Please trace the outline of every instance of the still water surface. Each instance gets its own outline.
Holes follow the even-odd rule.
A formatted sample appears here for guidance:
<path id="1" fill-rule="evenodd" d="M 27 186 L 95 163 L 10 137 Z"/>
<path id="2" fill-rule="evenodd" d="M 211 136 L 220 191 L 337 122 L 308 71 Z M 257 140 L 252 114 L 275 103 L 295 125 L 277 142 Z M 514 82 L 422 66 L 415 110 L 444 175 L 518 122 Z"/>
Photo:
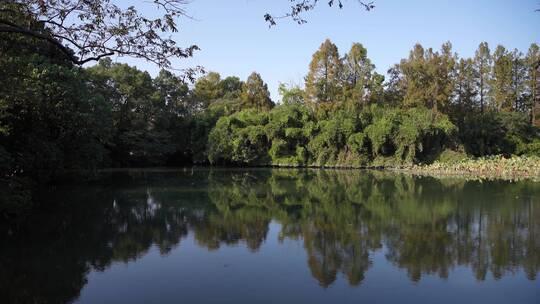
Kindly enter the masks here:
<path id="1" fill-rule="evenodd" d="M 359 171 L 260 169 L 244 170 L 238 169 L 190 170 L 136 170 L 107 173 L 100 182 L 89 185 L 74 185 L 41 195 L 45 208 L 15 223 L 0 224 L 0 302 L 5 303 L 530 303 L 540 303 L 540 182 L 473 181 L 408 176 L 381 172 Z"/>

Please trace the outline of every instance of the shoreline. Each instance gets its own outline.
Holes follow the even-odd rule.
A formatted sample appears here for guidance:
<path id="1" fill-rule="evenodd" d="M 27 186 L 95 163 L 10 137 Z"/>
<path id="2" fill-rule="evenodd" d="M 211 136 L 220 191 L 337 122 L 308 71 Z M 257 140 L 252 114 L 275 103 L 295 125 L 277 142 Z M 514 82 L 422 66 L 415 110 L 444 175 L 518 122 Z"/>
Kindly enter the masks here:
<path id="1" fill-rule="evenodd" d="M 493 156 L 475 159 L 464 159 L 460 161 L 448 162 L 435 162 L 431 164 L 402 165 L 398 166 L 371 166 L 349 165 L 300 165 L 296 164 L 244 165 L 245 166 L 232 165 L 226 166 L 198 165 L 179 167 L 139 167 L 117 168 L 107 168 L 97 170 L 103 173 L 129 170 L 160 171 L 169 171 L 197 169 L 204 169 L 208 170 L 219 169 L 235 170 L 250 169 L 308 169 L 353 170 L 364 170 L 383 171 L 407 174 L 421 176 L 429 176 L 437 178 L 457 178 L 490 180 L 494 179 L 509 180 L 520 180 L 527 179 L 535 181 L 540 181 L 540 157 L 515 156 L 508 158 L 500 156 Z"/>

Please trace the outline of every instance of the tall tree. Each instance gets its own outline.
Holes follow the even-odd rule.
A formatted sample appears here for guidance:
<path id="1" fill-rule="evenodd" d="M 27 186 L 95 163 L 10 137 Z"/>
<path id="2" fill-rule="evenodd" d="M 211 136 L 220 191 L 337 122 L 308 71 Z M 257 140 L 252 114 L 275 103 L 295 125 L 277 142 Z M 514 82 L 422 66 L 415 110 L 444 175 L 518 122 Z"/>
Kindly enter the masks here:
<path id="1" fill-rule="evenodd" d="M 474 65 L 473 59 L 470 58 L 466 59 L 461 58 L 457 66 L 457 70 L 455 84 L 455 103 L 458 109 L 458 113 L 463 114 L 469 112 L 475 108 L 475 99 L 477 95 L 475 80 L 476 82 L 476 76 L 477 76 Z"/>
<path id="2" fill-rule="evenodd" d="M 511 88 L 510 97 L 513 104 L 514 110 L 523 112 L 527 111 L 526 103 L 525 88 L 525 79 L 527 70 L 524 57 L 522 53 L 519 50 L 515 49 L 510 53 L 511 61 Z"/>
<path id="3" fill-rule="evenodd" d="M 355 101 L 353 102 L 363 103 L 367 101 L 369 94 L 372 74 L 375 67 L 367 56 L 367 50 L 361 43 L 354 43 L 349 51 L 343 59 L 344 94 L 345 98 Z"/>
<path id="4" fill-rule="evenodd" d="M 323 43 L 322 43 L 318 51 L 313 54 L 309 68 L 309 72 L 306 78 L 306 86 L 305 90 L 306 96 L 306 100 L 317 103 L 324 102 L 338 101 L 341 96 L 341 81 L 342 65 L 337 46 L 328 39 Z"/>
<path id="5" fill-rule="evenodd" d="M 253 72 L 247 79 L 243 86 L 242 93 L 241 95 L 243 104 L 247 107 L 255 108 L 258 110 L 269 110 L 273 108 L 274 104 L 271 99 L 267 84 L 261 78 L 260 74 Z"/>
<path id="6" fill-rule="evenodd" d="M 536 110 L 535 112 L 537 106 L 536 102 L 538 90 L 538 84 L 540 75 L 538 75 L 538 65 L 540 65 L 540 50 L 538 44 L 532 43 L 529 48 L 527 54 L 525 58 L 526 72 L 525 88 L 526 94 L 526 104 L 529 109 L 530 120 L 533 125 L 536 119 Z"/>
<path id="7" fill-rule="evenodd" d="M 223 97 L 223 87 L 221 84 L 221 77 L 219 73 L 213 72 L 209 72 L 204 76 L 200 78 L 196 81 L 195 86 L 193 92 L 194 97 L 201 108 L 206 108 L 214 101 L 218 99 Z"/>
<path id="8" fill-rule="evenodd" d="M 491 81 L 491 89 L 490 91 L 492 96 L 494 108 L 498 111 L 511 111 L 513 107 L 514 103 L 512 84 L 513 61 L 512 54 L 508 52 L 504 46 L 498 44 L 493 54 L 493 73 Z"/>
<path id="9" fill-rule="evenodd" d="M 244 83 L 238 77 L 234 76 L 229 76 L 222 80 L 220 83 L 221 88 L 223 92 L 224 98 L 229 99 L 236 99 L 240 98 L 241 93 L 242 89 Z"/>
<path id="10" fill-rule="evenodd" d="M 430 49 L 428 53 L 428 60 L 429 78 L 432 79 L 430 86 L 430 97 L 432 100 L 432 106 L 436 112 L 441 107 L 447 107 L 452 98 L 453 88 L 454 90 L 455 67 L 457 55 L 452 53 L 452 44 L 449 42 L 445 42 L 442 46 L 440 52 L 433 53 Z"/>
<path id="11" fill-rule="evenodd" d="M 189 89 L 186 83 L 179 77 L 167 70 L 162 69 L 153 81 L 157 96 L 153 98 L 160 109 L 166 109 L 166 111 L 175 117 L 187 117 L 192 111 L 193 106 L 188 98 Z"/>
<path id="12" fill-rule="evenodd" d="M 145 163 L 160 163 L 166 156 L 174 151 L 175 145 L 166 131 L 167 119 L 166 99 L 160 101 L 159 97 L 165 97 L 156 92 L 155 84 L 149 74 L 126 64 L 112 63 L 109 58 L 104 58 L 97 65 L 87 69 L 92 80 L 95 84 L 96 94 L 103 94 L 111 105 L 113 124 L 113 136 L 112 140 L 114 144 L 110 147 L 112 159 L 119 165 L 125 165 Z"/>
<path id="13" fill-rule="evenodd" d="M 395 67 L 391 73 L 393 75 L 391 84 L 398 87 L 392 90 L 404 93 L 404 104 L 409 106 L 422 105 L 431 108 L 436 112 L 445 107 L 451 99 L 453 90 L 453 83 L 455 60 L 455 55 L 451 54 L 451 43 L 446 43 L 442 45 L 441 52 L 434 52 L 431 48 L 426 50 L 419 44 L 416 44 L 410 54 L 408 59 L 404 59 Z"/>
<path id="14" fill-rule="evenodd" d="M 478 47 L 475 54 L 474 60 L 474 64 L 476 79 L 476 90 L 478 93 L 478 100 L 480 107 L 480 111 L 483 112 L 486 104 L 488 104 L 489 90 L 489 84 L 491 80 L 492 64 L 492 60 L 489 47 L 487 42 L 482 42 Z"/>
<path id="15" fill-rule="evenodd" d="M 0 33 L 0 191 L 8 202 L 11 189 L 15 189 L 19 178 L 28 179 L 34 182 L 47 182 L 56 177 L 67 169 L 79 172 L 83 170 L 93 170 L 103 166 L 107 154 L 103 146 L 109 142 L 111 129 L 110 108 L 106 100 L 96 93 L 88 86 L 89 80 L 83 70 L 73 66 L 57 49 L 51 48 L 48 43 L 23 36 Z M 24 199 L 26 195 L 13 197 L 14 203 Z"/>
<path id="16" fill-rule="evenodd" d="M 420 44 L 416 44 L 410 52 L 408 59 L 402 59 L 398 66 L 396 67 L 397 71 L 396 73 L 401 74 L 401 76 L 396 76 L 398 83 L 396 83 L 400 89 L 404 94 L 404 105 L 426 105 L 431 101 L 427 93 L 429 84 L 432 81 L 429 77 L 426 58 L 426 51 Z"/>

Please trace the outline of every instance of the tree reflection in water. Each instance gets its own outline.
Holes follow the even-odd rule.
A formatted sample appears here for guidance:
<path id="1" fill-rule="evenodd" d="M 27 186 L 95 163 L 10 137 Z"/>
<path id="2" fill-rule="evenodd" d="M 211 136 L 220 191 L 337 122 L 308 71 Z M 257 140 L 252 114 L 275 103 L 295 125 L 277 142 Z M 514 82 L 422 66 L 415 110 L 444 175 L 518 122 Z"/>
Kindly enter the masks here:
<path id="1" fill-rule="evenodd" d="M 279 241 L 289 239 L 303 242 L 310 271 L 323 287 L 330 286 L 339 274 L 345 275 L 351 285 L 360 285 L 372 263 L 370 256 L 373 252 L 383 251 L 387 260 L 397 267 L 405 270 L 412 281 L 419 281 L 425 274 L 436 274 L 442 278 L 448 277 L 456 266 L 468 266 L 480 282 L 490 273 L 497 279 L 523 270 L 529 280 L 535 280 L 540 267 L 540 185 L 534 182 L 472 181 L 453 179 L 418 178 L 381 172 L 318 170 L 260 169 L 255 170 L 205 170 L 160 172 L 134 171 L 110 173 L 101 183 L 90 186 L 73 186 L 42 195 L 44 208 L 15 222 L 2 224 L 0 247 L 0 294 L 7 303 L 66 303 L 77 298 L 91 270 L 103 271 L 116 262 L 131 262 L 144 255 L 154 244 L 164 256 L 180 244 L 183 238 L 192 232 L 198 245 L 209 250 L 219 250 L 220 246 L 242 243 L 252 252 L 257 252 L 267 237 L 270 221 L 280 223 Z"/>

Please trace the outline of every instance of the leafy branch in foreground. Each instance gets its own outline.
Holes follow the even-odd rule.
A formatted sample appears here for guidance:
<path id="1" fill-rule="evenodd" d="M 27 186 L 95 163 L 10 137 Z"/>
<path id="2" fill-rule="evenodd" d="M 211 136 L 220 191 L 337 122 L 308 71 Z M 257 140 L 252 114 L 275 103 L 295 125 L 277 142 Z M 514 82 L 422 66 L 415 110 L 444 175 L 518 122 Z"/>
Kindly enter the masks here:
<path id="1" fill-rule="evenodd" d="M 265 20 L 272 26 L 276 25 L 276 19 L 281 19 L 290 18 L 294 21 L 299 24 L 303 24 L 307 22 L 302 16 L 303 13 L 310 11 L 316 8 L 320 1 L 318 0 L 290 0 L 291 4 L 291 8 L 290 12 L 280 16 L 276 16 L 269 13 L 264 15 Z M 369 11 L 375 8 L 374 2 L 367 2 L 358 0 L 357 2 L 367 11 Z M 344 8 L 343 0 L 330 0 L 326 3 L 331 7 L 336 6 L 340 9 Z"/>
<path id="2" fill-rule="evenodd" d="M 171 58 L 187 58 L 192 56 L 195 51 L 199 50 L 198 46 L 181 47 L 166 34 L 179 31 L 176 21 L 179 17 L 189 17 L 183 8 L 187 0 L 153 0 L 149 2 L 156 7 L 156 11 L 160 13 L 157 18 L 150 18 L 141 13 L 133 6 L 124 8 L 110 0 L 91 1 L 75 0 L 5 0 L 0 5 L 0 33 L 7 33 L 18 34 L 50 42 L 66 55 L 69 60 L 79 65 L 113 55 L 141 58 L 165 68 L 171 68 Z"/>

